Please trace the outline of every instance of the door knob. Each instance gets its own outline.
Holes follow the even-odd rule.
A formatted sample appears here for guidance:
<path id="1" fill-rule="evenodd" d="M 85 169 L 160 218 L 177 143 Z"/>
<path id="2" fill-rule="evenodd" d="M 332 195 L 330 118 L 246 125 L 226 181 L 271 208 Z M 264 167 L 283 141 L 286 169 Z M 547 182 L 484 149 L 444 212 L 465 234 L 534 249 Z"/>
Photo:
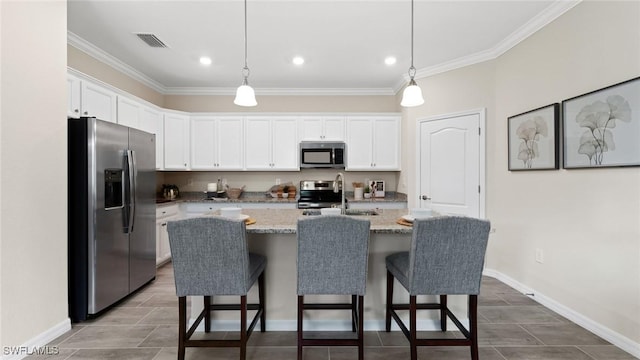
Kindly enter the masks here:
<path id="1" fill-rule="evenodd" d="M 420 198 L 423 200 L 431 200 L 431 198 L 425 195 L 422 195 Z"/>

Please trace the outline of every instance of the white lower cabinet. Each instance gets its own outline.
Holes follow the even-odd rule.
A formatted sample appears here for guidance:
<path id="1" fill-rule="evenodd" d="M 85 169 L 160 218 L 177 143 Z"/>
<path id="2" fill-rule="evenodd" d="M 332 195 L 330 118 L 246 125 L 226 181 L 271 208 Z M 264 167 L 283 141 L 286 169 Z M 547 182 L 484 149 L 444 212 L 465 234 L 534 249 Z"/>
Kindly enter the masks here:
<path id="1" fill-rule="evenodd" d="M 171 205 L 166 205 L 158 206 L 156 210 L 156 265 L 158 266 L 167 262 L 171 259 L 171 255 L 168 232 L 167 231 L 167 223 L 172 220 L 176 220 L 180 218 L 179 208 L 179 204 L 173 204 Z"/>

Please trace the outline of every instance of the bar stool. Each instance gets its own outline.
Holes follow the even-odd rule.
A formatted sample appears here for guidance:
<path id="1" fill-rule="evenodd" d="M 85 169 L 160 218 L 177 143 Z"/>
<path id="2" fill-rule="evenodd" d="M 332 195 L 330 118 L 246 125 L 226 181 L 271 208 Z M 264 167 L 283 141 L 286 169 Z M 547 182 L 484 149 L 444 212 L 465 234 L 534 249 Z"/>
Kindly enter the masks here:
<path id="1" fill-rule="evenodd" d="M 417 346 L 470 346 L 472 360 L 478 360 L 477 327 L 477 296 L 479 292 L 490 225 L 489 221 L 463 217 L 442 217 L 414 221 L 410 251 L 392 254 L 386 257 L 387 279 L 386 332 L 390 331 L 392 316 L 410 342 L 412 360 L 417 360 Z M 416 310 L 440 310 L 440 326 L 442 331 L 447 331 L 447 317 L 451 319 L 463 335 L 464 339 L 416 339 Z M 447 295 L 468 295 L 469 329 L 466 329 L 447 306 Z M 393 304 L 393 293 L 394 277 L 410 294 L 410 304 Z M 416 303 L 416 295 L 439 295 L 440 303 Z M 395 310 L 409 310 L 410 330 L 401 320 Z"/>
<path id="2" fill-rule="evenodd" d="M 356 219 L 344 216 L 317 216 L 298 220 L 297 226 L 298 249 L 297 256 L 297 283 L 298 305 L 297 325 L 298 339 L 298 360 L 302 360 L 303 346 L 358 346 L 358 360 L 363 360 L 363 301 L 365 293 L 366 283 L 370 221 L 365 219 Z M 357 339 L 334 338 L 312 339 L 303 337 L 303 315 L 305 310 L 334 310 L 337 309 L 351 310 L 352 331 L 357 333 Z M 304 295 L 351 295 L 351 303 L 304 303 Z"/>
<path id="3" fill-rule="evenodd" d="M 248 252 L 245 223 L 241 220 L 234 220 L 218 217 L 207 217 L 168 222 L 167 228 L 169 237 L 175 279 L 176 293 L 179 298 L 179 331 L 178 360 L 184 360 L 186 347 L 240 347 L 240 360 L 246 359 L 246 343 L 259 319 L 261 332 L 265 332 L 265 290 L 264 275 L 267 259 L 263 256 Z M 211 328 L 211 310 L 240 310 L 240 340 L 192 340 L 191 336 L 204 318 L 205 324 L 205 332 L 210 332 Z M 204 308 L 191 327 L 187 331 L 186 296 L 204 296 Z M 211 296 L 232 295 L 240 296 L 240 304 L 227 304 L 211 305 Z M 247 304 L 247 293 L 257 279 L 259 289 L 259 304 Z M 258 310 L 248 328 L 247 327 L 247 310 Z"/>

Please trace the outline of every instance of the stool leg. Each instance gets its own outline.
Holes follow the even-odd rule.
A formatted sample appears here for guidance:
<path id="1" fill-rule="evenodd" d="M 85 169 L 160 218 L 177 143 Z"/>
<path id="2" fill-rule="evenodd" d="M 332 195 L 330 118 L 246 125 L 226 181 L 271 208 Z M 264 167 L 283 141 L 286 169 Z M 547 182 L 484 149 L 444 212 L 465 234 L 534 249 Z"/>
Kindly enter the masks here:
<path id="1" fill-rule="evenodd" d="M 186 330 L 187 332 L 186 325 L 186 298 L 187 297 L 183 296 L 179 298 L 179 330 L 178 328 L 179 333 L 178 356 L 178 360 L 185 360 L 185 346 Z"/>
<path id="2" fill-rule="evenodd" d="M 262 313 L 260 319 L 260 328 L 261 332 L 266 332 L 266 306 L 265 291 L 265 287 L 264 270 L 259 277 L 258 281 L 259 291 L 259 302 Z"/>
<path id="3" fill-rule="evenodd" d="M 297 360 L 302 360 L 303 351 L 302 347 L 303 337 L 303 317 L 304 297 L 301 295 L 298 296 L 297 317 L 297 339 L 298 337 L 297 346 L 298 346 L 297 351 Z"/>
<path id="4" fill-rule="evenodd" d="M 417 337 L 416 312 L 417 308 L 416 301 L 416 296 L 411 294 L 410 299 L 410 346 L 411 360 L 417 360 L 417 347 L 416 343 Z"/>
<path id="5" fill-rule="evenodd" d="M 247 326 L 246 322 L 247 318 L 247 299 L 245 294 L 241 298 L 241 322 L 240 337 L 241 335 L 240 344 L 240 360 L 246 360 L 246 354 L 247 332 Z"/>
<path id="6" fill-rule="evenodd" d="M 469 295 L 469 318 L 470 326 L 471 348 L 471 356 L 472 360 L 478 360 L 478 347 L 477 324 L 477 295 Z"/>
<path id="7" fill-rule="evenodd" d="M 364 307 L 363 302 L 364 296 L 358 296 L 358 343 L 359 341 L 358 348 L 358 360 L 364 360 L 364 351 L 363 353 L 364 346 L 364 342 L 363 319 L 363 309 Z"/>
<path id="8" fill-rule="evenodd" d="M 204 296 L 204 308 L 205 314 L 204 318 L 205 332 L 209 333 L 211 329 L 211 318 L 210 314 L 211 312 L 210 308 L 211 302 L 211 297 L 209 296 Z"/>
<path id="9" fill-rule="evenodd" d="M 386 332 L 390 332 L 391 324 L 391 316 L 392 306 L 393 292 L 394 278 L 392 274 L 387 270 L 387 286 L 386 305 L 385 322 L 385 326 Z"/>
<path id="10" fill-rule="evenodd" d="M 352 295 L 351 303 L 352 321 L 351 320 L 352 326 L 352 332 L 356 332 L 357 330 L 356 321 L 359 321 L 356 312 L 358 311 L 357 306 L 358 296 L 356 295 Z"/>
<path id="11" fill-rule="evenodd" d="M 441 331 L 447 331 L 447 311 L 446 313 L 447 305 L 447 295 L 440 295 L 440 313 Z"/>

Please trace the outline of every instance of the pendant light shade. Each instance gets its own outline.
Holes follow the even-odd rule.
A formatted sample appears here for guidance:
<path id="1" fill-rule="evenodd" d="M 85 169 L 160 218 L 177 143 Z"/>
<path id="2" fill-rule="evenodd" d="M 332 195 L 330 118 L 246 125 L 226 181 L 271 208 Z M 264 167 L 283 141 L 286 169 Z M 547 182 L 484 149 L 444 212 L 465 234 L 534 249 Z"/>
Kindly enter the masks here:
<path id="1" fill-rule="evenodd" d="M 402 99 L 401 106 L 406 107 L 413 107 L 421 105 L 424 103 L 424 100 L 421 89 L 416 83 L 415 80 L 411 79 L 410 83 L 404 90 Z"/>
<path id="2" fill-rule="evenodd" d="M 250 107 L 257 105 L 254 89 L 248 84 L 248 77 L 250 72 L 248 67 L 247 60 L 247 0 L 244 0 L 244 60 L 245 62 L 243 70 L 243 81 L 241 86 L 239 86 L 236 92 L 236 96 L 234 100 L 234 104 L 241 106 Z"/>
<path id="3" fill-rule="evenodd" d="M 416 72 L 413 62 L 414 58 L 414 0 L 412 0 L 411 3 L 411 65 L 408 72 L 409 74 L 410 80 L 408 85 L 405 89 L 403 93 L 403 97 L 401 101 L 401 106 L 406 107 L 413 107 L 421 105 L 425 102 L 420 88 L 417 84 L 414 79 Z"/>
<path id="4" fill-rule="evenodd" d="M 246 76 L 242 85 L 238 87 L 234 101 L 234 104 L 241 106 L 250 107 L 258 105 L 256 99 L 254 89 L 248 85 Z"/>

